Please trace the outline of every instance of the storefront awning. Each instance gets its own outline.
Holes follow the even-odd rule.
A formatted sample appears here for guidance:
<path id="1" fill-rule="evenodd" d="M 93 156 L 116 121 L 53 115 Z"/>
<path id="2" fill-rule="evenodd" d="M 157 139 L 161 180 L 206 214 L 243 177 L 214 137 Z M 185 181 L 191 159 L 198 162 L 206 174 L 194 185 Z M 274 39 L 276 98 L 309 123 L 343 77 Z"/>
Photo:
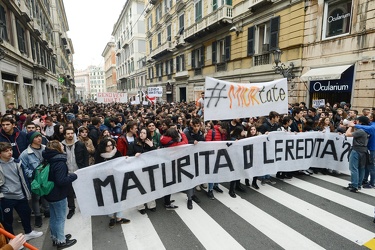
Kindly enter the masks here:
<path id="1" fill-rule="evenodd" d="M 300 77 L 302 81 L 311 81 L 326 80 L 341 79 L 342 74 L 350 67 L 353 65 L 341 65 L 343 66 L 339 66 L 320 68 L 312 69 L 307 72 Z"/>

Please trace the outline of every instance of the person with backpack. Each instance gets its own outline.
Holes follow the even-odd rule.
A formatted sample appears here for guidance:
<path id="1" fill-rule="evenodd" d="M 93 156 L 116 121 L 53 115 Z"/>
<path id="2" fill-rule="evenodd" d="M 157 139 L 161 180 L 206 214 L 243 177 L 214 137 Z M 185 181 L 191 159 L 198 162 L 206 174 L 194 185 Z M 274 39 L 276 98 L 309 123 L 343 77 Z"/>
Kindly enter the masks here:
<path id="1" fill-rule="evenodd" d="M 48 143 L 46 148 L 43 152 L 43 157 L 50 165 L 50 171 L 48 180 L 53 182 L 54 186 L 50 193 L 44 197 L 49 203 L 51 216 L 50 217 L 50 229 L 52 241 L 54 246 L 57 246 L 57 249 L 63 249 L 74 245 L 77 241 L 76 239 L 72 239 L 70 234 L 65 235 L 64 233 L 66 212 L 67 208 L 67 199 L 69 187 L 73 181 L 77 180 L 77 175 L 74 173 L 68 173 L 67 156 L 64 152 L 64 145 L 57 140 L 53 140 Z"/>
<path id="2" fill-rule="evenodd" d="M 27 137 L 29 144 L 28 148 L 21 153 L 20 158 L 25 175 L 28 179 L 30 185 L 31 184 L 34 171 L 43 161 L 42 153 L 45 147 L 42 143 L 42 135 L 38 132 L 35 131 L 28 133 L 26 137 Z M 45 216 L 49 218 L 49 206 L 47 201 L 43 198 L 36 194 L 32 192 L 32 201 L 31 205 L 35 216 L 35 227 L 40 228 L 42 225 L 42 217 L 40 203 L 40 199 L 42 202 L 43 208 Z"/>
<path id="3" fill-rule="evenodd" d="M 14 234 L 13 227 L 13 209 L 15 209 L 21 219 L 22 224 L 25 234 L 26 240 L 37 238 L 43 235 L 43 232 L 33 231 L 30 223 L 31 211 L 28 202 L 31 198 L 31 194 L 27 185 L 27 181 L 21 166 L 21 160 L 13 158 L 13 152 L 12 145 L 7 142 L 0 142 L 0 203 L 3 216 L 2 222 L 4 227 L 9 233 Z"/>

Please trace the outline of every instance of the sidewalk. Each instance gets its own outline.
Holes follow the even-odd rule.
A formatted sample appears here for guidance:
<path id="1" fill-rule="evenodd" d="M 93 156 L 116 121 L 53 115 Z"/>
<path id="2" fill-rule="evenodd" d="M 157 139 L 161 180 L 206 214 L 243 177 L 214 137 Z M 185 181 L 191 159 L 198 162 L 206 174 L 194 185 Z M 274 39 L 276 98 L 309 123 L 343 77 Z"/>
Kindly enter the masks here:
<path id="1" fill-rule="evenodd" d="M 50 240 L 49 223 L 49 218 L 45 218 L 43 215 L 43 224 L 41 228 L 35 228 L 34 226 L 35 218 L 33 215 L 31 218 L 31 225 L 33 229 L 34 230 L 43 232 L 43 234 L 41 237 L 28 241 L 28 244 L 29 243 L 40 250 L 54 249 L 52 246 L 52 241 Z M 20 233 L 24 233 L 23 228 L 18 216 L 17 212 L 14 211 L 13 229 L 16 235 Z"/>

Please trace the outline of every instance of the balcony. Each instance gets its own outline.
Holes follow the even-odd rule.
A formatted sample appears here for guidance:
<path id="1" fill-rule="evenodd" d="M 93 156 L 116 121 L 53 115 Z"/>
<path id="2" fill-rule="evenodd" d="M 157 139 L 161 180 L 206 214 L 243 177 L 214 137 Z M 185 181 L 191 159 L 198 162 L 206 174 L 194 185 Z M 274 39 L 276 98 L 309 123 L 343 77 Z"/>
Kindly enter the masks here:
<path id="1" fill-rule="evenodd" d="M 40 24 L 40 20 L 38 19 L 34 19 L 32 25 L 34 29 L 35 34 L 39 36 L 42 34 L 42 30 Z"/>
<path id="2" fill-rule="evenodd" d="M 26 4 L 26 0 L 21 0 L 19 3 L 20 10 L 21 16 L 26 22 L 30 22 L 32 19 L 32 17 L 31 12 L 29 8 Z"/>
<path id="3" fill-rule="evenodd" d="M 259 55 L 254 56 L 254 66 L 266 65 L 271 63 L 270 60 L 270 54 L 271 53 L 267 52 L 266 53 Z"/>
<path id="4" fill-rule="evenodd" d="M 48 39 L 46 34 L 44 31 L 41 35 L 42 40 L 45 45 L 48 45 L 49 39 Z"/>
<path id="5" fill-rule="evenodd" d="M 153 59 L 157 59 L 171 52 L 173 48 L 172 43 L 173 42 L 168 41 L 163 44 L 162 44 L 155 49 L 150 53 L 150 57 Z"/>
<path id="6" fill-rule="evenodd" d="M 257 9 L 265 6 L 268 5 L 272 4 L 275 0 L 250 0 L 249 3 L 249 8 L 251 12 L 253 12 Z"/>
<path id="7" fill-rule="evenodd" d="M 185 40 L 183 35 L 179 35 L 175 37 L 175 47 L 178 48 L 179 48 L 185 45 Z"/>
<path id="8" fill-rule="evenodd" d="M 224 5 L 219 8 L 203 18 L 189 27 L 185 29 L 184 33 L 185 41 L 192 42 L 211 33 L 216 32 L 217 28 L 221 27 L 226 26 L 232 23 L 233 11 L 233 7 L 228 5 Z"/>
<path id="9" fill-rule="evenodd" d="M 186 71 L 182 71 L 176 72 L 174 77 L 176 80 L 184 78 L 189 78 L 189 76 L 188 71 L 184 70 Z"/>
<path id="10" fill-rule="evenodd" d="M 121 47 L 124 48 L 129 45 L 128 40 L 129 39 L 124 39 L 126 38 L 122 39 L 121 43 Z"/>

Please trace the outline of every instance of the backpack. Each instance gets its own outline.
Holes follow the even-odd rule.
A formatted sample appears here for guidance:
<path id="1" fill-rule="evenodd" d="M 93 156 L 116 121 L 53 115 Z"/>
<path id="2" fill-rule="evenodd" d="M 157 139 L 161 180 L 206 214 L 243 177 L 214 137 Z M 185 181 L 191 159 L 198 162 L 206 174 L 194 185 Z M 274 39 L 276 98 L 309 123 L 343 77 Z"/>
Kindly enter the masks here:
<path id="1" fill-rule="evenodd" d="M 33 180 L 31 183 L 31 191 L 36 194 L 40 196 L 48 195 L 52 190 L 54 187 L 54 182 L 48 180 L 49 176 L 50 168 L 50 164 L 45 162 L 42 162 L 34 171 L 33 176 Z"/>

